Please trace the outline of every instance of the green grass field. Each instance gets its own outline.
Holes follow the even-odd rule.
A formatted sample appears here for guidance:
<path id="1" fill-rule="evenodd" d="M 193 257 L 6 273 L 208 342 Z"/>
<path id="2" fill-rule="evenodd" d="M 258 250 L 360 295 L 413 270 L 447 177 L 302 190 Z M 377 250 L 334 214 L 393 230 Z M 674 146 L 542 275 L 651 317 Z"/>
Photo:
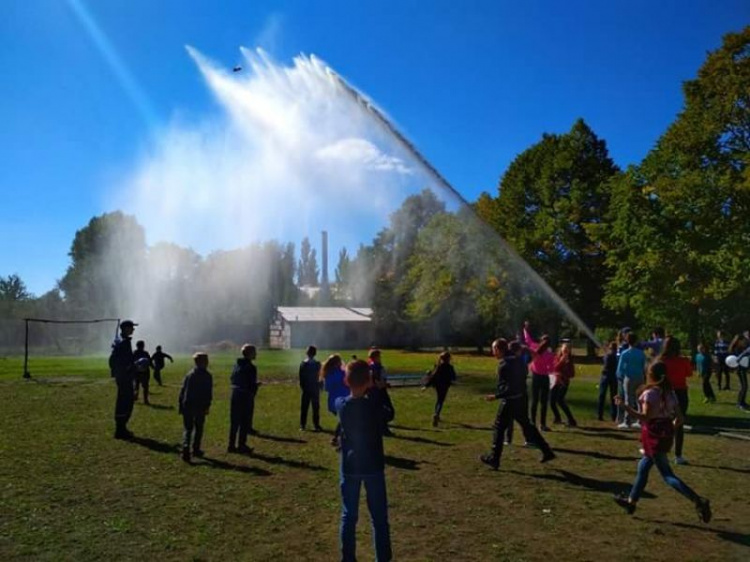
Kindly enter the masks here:
<path id="1" fill-rule="evenodd" d="M 260 379 L 270 382 L 259 391 L 255 424 L 262 436 L 250 440 L 256 451 L 250 458 L 227 454 L 229 372 L 233 354 L 211 355 L 216 394 L 203 439 L 207 457 L 188 466 L 177 456 L 182 424 L 175 407 L 180 382 L 191 361 L 182 356 L 164 372 L 166 387 L 152 387 L 152 406 L 136 405 L 131 427 L 138 439 L 130 443 L 112 439 L 115 389 L 106 369 L 106 357 L 31 359 L 32 380 L 23 380 L 21 358 L 0 358 L 0 560 L 335 560 L 338 556 L 338 457 L 329 444 L 330 435 L 298 431 L 299 392 L 294 382 L 300 352 L 259 352 Z M 708 526 L 699 522 L 691 504 L 664 484 L 654 469 L 646 494 L 634 516 L 627 516 L 611 501 L 612 493 L 629 489 L 639 455 L 636 433 L 613 430 L 612 424 L 594 421 L 598 365 L 579 366 L 569 400 L 582 428 L 553 430 L 547 437 L 560 456 L 553 463 L 539 465 L 539 452 L 519 447 L 522 438 L 506 450 L 500 472 L 491 472 L 476 459 L 488 449 L 496 403 L 484 403 L 482 395 L 494 389 L 494 360 L 459 354 L 454 361 L 461 381 L 449 394 L 440 429 L 429 427 L 435 393 L 411 387 L 391 391 L 398 414 L 394 426 L 397 437 L 385 440 L 392 540 L 396 560 L 591 560 L 660 560 L 703 561 L 750 560 L 750 441 L 719 436 L 718 428 L 750 437 L 750 416 L 733 408 L 735 393 L 720 392 L 718 405 L 703 405 L 699 385 L 692 381 L 690 423 L 699 431 L 686 435 L 685 455 L 692 464 L 676 470 L 696 491 L 712 499 L 714 519 Z M 421 372 L 430 367 L 435 355 L 384 351 L 384 361 L 390 373 Z M 360 560 L 373 560 L 368 516 L 363 501 L 358 536 Z M 326 410 L 322 425 L 332 430 L 336 421 Z"/>

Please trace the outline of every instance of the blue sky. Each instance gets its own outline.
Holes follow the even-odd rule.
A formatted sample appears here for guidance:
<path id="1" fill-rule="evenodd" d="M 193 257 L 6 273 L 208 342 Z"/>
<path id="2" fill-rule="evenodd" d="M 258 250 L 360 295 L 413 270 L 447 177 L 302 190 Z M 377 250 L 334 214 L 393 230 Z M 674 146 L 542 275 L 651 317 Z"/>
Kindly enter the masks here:
<path id="1" fill-rule="evenodd" d="M 750 23 L 750 4 L 746 0 L 696 1 L 486 1 L 244 1 L 132 0 L 7 0 L 0 3 L 0 71 L 3 77 L 0 101 L 0 230 L 0 275 L 18 273 L 36 295 L 49 290 L 64 273 L 73 236 L 93 216 L 112 209 L 107 190 L 144 150 L 156 127 L 176 118 L 194 119 L 215 109 L 215 102 L 183 46 L 190 44 L 228 67 L 241 62 L 238 46 L 262 46 L 282 62 L 301 52 L 317 54 L 385 109 L 439 170 L 471 201 L 483 190 L 494 192 L 500 175 L 516 155 L 538 140 L 543 132 L 563 132 L 582 116 L 606 142 L 615 161 L 623 167 L 642 158 L 681 108 L 681 81 L 694 77 L 707 52 L 719 47 L 722 35 Z M 102 33 L 93 36 L 81 13 Z"/>

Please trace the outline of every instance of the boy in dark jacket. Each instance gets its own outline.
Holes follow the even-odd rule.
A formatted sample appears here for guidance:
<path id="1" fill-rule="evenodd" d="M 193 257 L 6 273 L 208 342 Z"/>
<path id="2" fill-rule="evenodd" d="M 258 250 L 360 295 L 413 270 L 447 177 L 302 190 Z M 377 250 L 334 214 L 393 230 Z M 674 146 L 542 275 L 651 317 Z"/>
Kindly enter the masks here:
<path id="1" fill-rule="evenodd" d="M 316 346 L 308 346 L 306 353 L 306 359 L 301 362 L 299 369 L 299 384 L 302 392 L 301 399 L 300 422 L 300 430 L 304 431 L 306 428 L 307 416 L 309 407 L 312 403 L 312 415 L 314 427 L 316 432 L 322 431 L 320 424 L 320 385 L 319 378 L 321 365 L 315 358 L 317 351 Z"/>
<path id="2" fill-rule="evenodd" d="M 618 383 L 616 373 L 618 363 L 617 342 L 613 341 L 608 344 L 606 355 L 604 355 L 599 384 L 598 409 L 598 420 L 603 421 L 605 402 L 607 392 L 609 392 L 610 404 L 610 417 L 611 421 L 616 421 L 617 417 L 617 407 L 615 403 L 615 397 L 618 391 Z"/>
<path id="3" fill-rule="evenodd" d="M 345 380 L 351 391 L 350 396 L 336 399 L 336 406 L 341 426 L 341 477 L 342 511 L 340 531 L 340 540 L 342 552 L 341 560 L 347 562 L 356 561 L 356 532 L 361 484 L 365 486 L 372 525 L 377 562 L 386 562 L 392 559 L 384 468 L 383 429 L 387 421 L 388 411 L 366 394 L 372 383 L 370 369 L 367 363 L 359 359 L 347 364 Z"/>
<path id="4" fill-rule="evenodd" d="M 230 410 L 230 429 L 228 451 L 230 453 L 239 452 L 245 454 L 249 454 L 252 450 L 247 444 L 247 435 L 253 433 L 252 422 L 254 410 L 254 401 L 260 384 L 257 379 L 257 370 L 253 362 L 257 354 L 256 346 L 249 344 L 244 344 L 241 349 L 242 357 L 237 359 L 230 378 L 231 387 Z M 239 432 L 239 443 L 237 440 Z"/>
<path id="5" fill-rule="evenodd" d="M 368 391 L 368 396 L 380 406 L 387 411 L 386 416 L 390 421 L 394 419 L 395 415 L 395 409 L 389 394 L 388 389 L 389 385 L 387 381 L 386 371 L 381 361 L 381 353 L 379 349 L 375 348 L 371 348 L 368 354 L 368 365 L 370 370 L 372 383 Z M 383 435 L 390 437 L 395 435 L 388 426 L 388 422 L 384 421 Z"/>
<path id="6" fill-rule="evenodd" d="M 497 372 L 498 376 L 497 389 L 495 393 L 486 396 L 486 400 L 491 401 L 499 399 L 501 401 L 495 418 L 492 448 L 491 452 L 480 457 L 481 462 L 485 463 L 495 470 L 499 468 L 503 447 L 503 437 L 509 425 L 515 421 L 520 424 L 527 442 L 537 445 L 541 450 L 543 454 L 541 462 L 546 462 L 554 459 L 555 455 L 536 427 L 529 420 L 524 397 L 525 375 L 525 368 L 520 357 L 516 356 L 517 347 L 521 347 L 515 342 L 514 349 L 509 349 L 506 339 L 496 339 L 492 345 L 492 353 L 498 360 Z"/>
<path id="7" fill-rule="evenodd" d="M 197 457 L 202 457 L 204 454 L 200 447 L 204 428 L 205 416 L 208 415 L 212 399 L 213 384 L 211 375 L 207 369 L 209 362 L 207 353 L 197 353 L 193 356 L 195 367 L 185 376 L 179 398 L 179 412 L 183 417 L 184 427 L 182 457 L 184 461 L 190 462 L 191 436 L 192 438 L 192 454 Z"/>
<path id="8" fill-rule="evenodd" d="M 437 394 L 437 399 L 432 420 L 432 426 L 437 427 L 440 419 L 440 415 L 450 386 L 456 381 L 456 374 L 454 369 L 450 362 L 451 360 L 451 354 L 446 351 L 440 354 L 437 365 L 430 373 L 423 389 L 430 387 L 434 387 Z"/>
<path id="9" fill-rule="evenodd" d="M 165 366 L 165 359 L 169 359 L 170 363 L 173 363 L 173 358 L 168 354 L 162 351 L 162 346 L 157 344 L 155 353 L 151 357 L 154 370 L 154 378 L 160 387 L 162 385 L 161 372 Z"/>
<path id="10" fill-rule="evenodd" d="M 139 387 L 143 387 L 143 394 L 144 404 L 149 405 L 150 368 L 152 359 L 150 355 L 145 349 L 145 343 L 142 339 L 136 342 L 136 349 L 133 353 L 134 361 L 136 368 L 134 386 L 134 401 L 138 401 Z"/>

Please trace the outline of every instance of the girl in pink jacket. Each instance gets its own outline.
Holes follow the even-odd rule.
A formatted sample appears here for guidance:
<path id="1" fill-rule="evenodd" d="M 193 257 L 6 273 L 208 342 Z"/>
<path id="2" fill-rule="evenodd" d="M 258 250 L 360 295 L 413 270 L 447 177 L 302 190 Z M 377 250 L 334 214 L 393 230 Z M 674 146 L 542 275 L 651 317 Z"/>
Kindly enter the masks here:
<path id="1" fill-rule="evenodd" d="M 538 342 L 533 339 L 528 329 L 528 323 L 525 323 L 523 331 L 524 340 L 532 353 L 532 360 L 530 367 L 532 374 L 532 391 L 531 422 L 536 425 L 538 407 L 541 401 L 541 420 L 540 430 L 545 431 L 550 431 L 546 423 L 550 388 L 550 374 L 553 370 L 555 357 L 551 347 L 549 335 L 543 335 Z"/>

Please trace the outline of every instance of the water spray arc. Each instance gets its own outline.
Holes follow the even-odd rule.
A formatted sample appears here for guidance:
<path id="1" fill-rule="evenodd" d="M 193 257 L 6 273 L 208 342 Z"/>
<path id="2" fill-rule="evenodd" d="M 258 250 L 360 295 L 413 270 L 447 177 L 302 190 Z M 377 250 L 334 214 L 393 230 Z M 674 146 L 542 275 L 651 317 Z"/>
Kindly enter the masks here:
<path id="1" fill-rule="evenodd" d="M 409 153 L 436 182 L 447 190 L 466 208 L 470 211 L 485 228 L 491 228 L 478 215 L 469 203 L 453 186 L 421 153 L 395 126 L 375 105 L 327 65 L 324 71 L 334 83 L 345 92 L 363 109 L 387 132 L 395 138 L 400 146 Z M 591 330 L 583 321 L 540 275 L 497 233 L 493 229 L 493 234 L 511 256 L 517 260 L 524 272 L 529 275 L 546 294 L 567 316 L 573 320 L 581 331 L 598 347 L 602 345 Z M 320 61 L 311 55 L 312 62 L 320 66 Z"/>

